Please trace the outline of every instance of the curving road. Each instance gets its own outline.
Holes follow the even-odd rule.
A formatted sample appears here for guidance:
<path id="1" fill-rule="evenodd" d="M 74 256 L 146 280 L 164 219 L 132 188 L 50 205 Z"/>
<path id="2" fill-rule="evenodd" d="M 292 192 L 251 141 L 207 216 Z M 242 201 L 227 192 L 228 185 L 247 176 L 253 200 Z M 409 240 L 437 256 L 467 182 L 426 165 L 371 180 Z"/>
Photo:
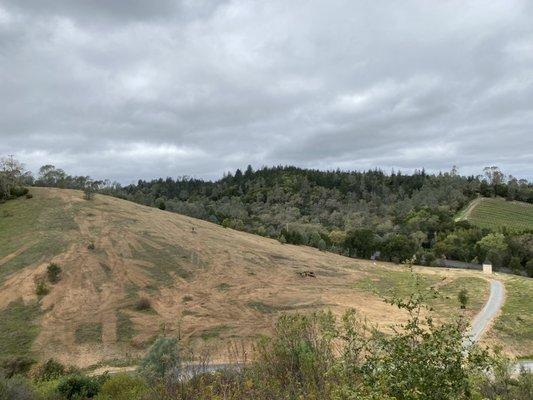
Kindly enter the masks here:
<path id="1" fill-rule="evenodd" d="M 489 298 L 481 311 L 476 316 L 473 321 L 469 332 L 463 341 L 463 345 L 466 347 L 476 342 L 480 339 L 503 306 L 505 299 L 505 291 L 503 283 L 497 280 L 490 280 L 490 293 Z M 517 373 L 520 369 L 524 369 L 533 372 L 533 360 L 520 360 L 516 362 L 514 369 Z"/>
<path id="2" fill-rule="evenodd" d="M 487 329 L 490 324 L 499 312 L 504 303 L 505 293 L 504 286 L 501 281 L 495 280 L 490 280 L 490 293 L 489 298 L 481 311 L 476 316 L 472 322 L 471 328 L 464 341 L 464 345 L 469 345 L 478 341 Z"/>

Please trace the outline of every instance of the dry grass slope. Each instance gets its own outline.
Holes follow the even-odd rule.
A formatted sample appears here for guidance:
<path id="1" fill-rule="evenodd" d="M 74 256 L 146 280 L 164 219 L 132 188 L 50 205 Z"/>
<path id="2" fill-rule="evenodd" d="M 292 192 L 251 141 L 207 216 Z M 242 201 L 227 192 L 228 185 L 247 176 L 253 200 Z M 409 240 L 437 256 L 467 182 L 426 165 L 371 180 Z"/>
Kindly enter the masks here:
<path id="1" fill-rule="evenodd" d="M 157 335 L 175 335 L 194 346 L 214 345 L 215 356 L 224 361 L 227 342 L 238 340 L 247 345 L 260 334 L 269 332 L 276 317 L 280 312 L 309 311 L 327 307 L 337 314 L 352 307 L 384 329 L 405 317 L 382 302 L 380 296 L 395 289 L 406 290 L 408 272 L 398 266 L 351 259 L 311 248 L 280 244 L 276 241 L 225 228 L 203 221 L 104 196 L 97 196 L 91 201 L 84 200 L 81 192 L 68 190 L 32 188 L 33 199 L 20 199 L 0 205 L 0 332 L 14 336 L 24 332 L 24 351 L 40 358 L 53 357 L 64 363 L 85 367 L 105 363 L 121 363 L 141 357 Z M 448 318 L 457 312 L 456 292 L 463 286 L 468 287 L 474 298 L 467 314 L 473 316 L 485 301 L 488 285 L 479 273 L 426 268 L 418 268 L 429 284 L 436 284 L 446 295 L 434 304 L 442 318 Z M 60 282 L 50 285 L 50 294 L 39 298 L 35 294 L 35 280 L 45 276 L 47 265 L 52 262 L 62 267 Z M 16 344 L 0 347 L 0 357 L 21 353 Z M 148 298 L 150 307 L 141 309 L 136 306 L 140 298 Z M 316 277 L 301 277 L 300 271 L 314 271 Z"/>

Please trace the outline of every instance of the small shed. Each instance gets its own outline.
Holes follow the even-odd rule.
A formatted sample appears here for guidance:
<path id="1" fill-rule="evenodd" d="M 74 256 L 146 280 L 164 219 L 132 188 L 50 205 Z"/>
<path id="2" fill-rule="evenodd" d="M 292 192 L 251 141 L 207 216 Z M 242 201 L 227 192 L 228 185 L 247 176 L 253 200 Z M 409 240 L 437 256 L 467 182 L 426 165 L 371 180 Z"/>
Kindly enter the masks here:
<path id="1" fill-rule="evenodd" d="M 489 275 L 493 273 L 492 270 L 492 265 L 490 261 L 486 260 L 482 265 L 483 273 L 485 274 L 489 274 Z"/>

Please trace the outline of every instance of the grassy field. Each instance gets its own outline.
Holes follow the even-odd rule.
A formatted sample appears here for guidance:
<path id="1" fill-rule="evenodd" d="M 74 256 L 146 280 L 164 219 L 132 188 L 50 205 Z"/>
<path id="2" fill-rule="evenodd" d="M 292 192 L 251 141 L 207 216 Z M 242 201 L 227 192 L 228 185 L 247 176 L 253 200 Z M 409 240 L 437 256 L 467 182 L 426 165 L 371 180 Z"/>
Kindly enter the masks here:
<path id="1" fill-rule="evenodd" d="M 510 202 L 500 198 L 479 198 L 470 203 L 467 207 L 458 214 L 456 220 L 467 220 L 473 224 L 482 228 L 487 228 L 495 230 L 504 227 L 518 231 L 533 230 L 533 205 L 527 203 L 514 201 Z"/>
<path id="2" fill-rule="evenodd" d="M 436 291 L 436 298 L 428 298 L 428 304 L 434 308 L 438 315 L 444 318 L 452 316 L 459 316 L 461 312 L 457 297 L 460 290 L 464 288 L 468 291 L 469 300 L 466 313 L 471 316 L 475 315 L 483 306 L 488 295 L 489 283 L 481 277 L 473 276 L 449 276 L 438 274 L 431 275 L 419 274 L 419 282 L 421 291 L 429 293 L 430 287 Z M 375 270 L 367 277 L 354 284 L 356 289 L 372 292 L 384 298 L 405 298 L 415 290 L 415 280 L 406 267 L 399 267 L 395 270 Z"/>
<path id="3" fill-rule="evenodd" d="M 26 304 L 21 299 L 10 303 L 4 310 L 0 311 L 0 359 L 18 356 L 32 356 L 32 345 L 39 331 L 38 319 L 41 313 L 40 308 L 36 301 Z"/>
<path id="4" fill-rule="evenodd" d="M 491 336 L 495 338 L 498 343 L 504 343 L 504 347 L 509 350 L 513 354 L 522 358 L 533 359 L 533 279 L 511 276 L 505 276 L 501 276 L 505 285 L 506 293 L 506 300 L 501 313 L 495 322 Z"/>
<path id="5" fill-rule="evenodd" d="M 229 229 L 207 222 L 97 194 L 93 201 L 85 201 L 81 192 L 68 190 L 32 188 L 33 199 L 20 199 L 0 204 L 0 336 L 5 339 L 0 356 L 26 352 L 42 359 L 53 357 L 64 363 L 83 368 L 142 357 L 148 347 L 158 335 L 178 336 L 192 346 L 212 345 L 214 358 L 224 360 L 228 343 L 239 340 L 246 346 L 260 334 L 270 334 L 275 319 L 282 313 L 329 309 L 338 315 L 353 307 L 371 323 L 384 328 L 405 320 L 405 315 L 382 301 L 382 296 L 392 294 L 407 295 L 413 287 L 410 272 L 403 266 L 353 259 L 307 247 L 282 244 L 277 241 Z M 458 314 L 457 292 L 464 287 L 469 291 L 470 301 L 466 315 L 470 317 L 480 310 L 487 296 L 487 282 L 479 272 L 426 268 L 415 268 L 424 278 L 426 287 L 435 286 L 442 295 L 432 303 L 440 319 L 448 319 Z M 498 336 L 512 352 L 520 353 L 525 343 L 530 344 L 530 332 L 515 324 Z M 35 293 L 35 281 L 46 277 L 46 267 L 51 261 L 62 267 L 61 281 L 49 285 L 50 293 L 39 298 Z M 140 298 L 147 298 L 151 306 L 147 312 L 134 307 Z M 301 271 L 313 271 L 316 277 L 301 277 Z M 525 297 L 533 292 L 527 285 Z"/>

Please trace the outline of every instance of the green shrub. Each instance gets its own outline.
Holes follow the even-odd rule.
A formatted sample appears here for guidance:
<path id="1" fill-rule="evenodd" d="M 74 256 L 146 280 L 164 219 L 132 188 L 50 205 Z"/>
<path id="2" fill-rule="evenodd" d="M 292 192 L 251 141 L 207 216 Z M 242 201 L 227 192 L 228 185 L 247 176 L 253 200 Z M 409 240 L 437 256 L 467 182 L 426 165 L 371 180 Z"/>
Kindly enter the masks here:
<path id="1" fill-rule="evenodd" d="M 148 391 L 148 387 L 144 380 L 141 377 L 123 374 L 120 374 L 113 376 L 103 384 L 97 397 L 95 398 L 98 400 L 132 400 L 141 399 L 144 394 Z"/>
<path id="2" fill-rule="evenodd" d="M 145 358 L 141 362 L 139 368 L 139 372 L 149 380 L 162 380 L 167 374 L 180 367 L 180 359 L 179 355 L 178 342 L 176 338 L 158 338 L 151 347 Z"/>
<path id="3" fill-rule="evenodd" d="M 458 300 L 460 304 L 460 308 L 465 310 L 469 299 L 467 289 L 463 288 L 459 291 L 458 296 Z"/>
<path id="4" fill-rule="evenodd" d="M 47 381 L 57 379 L 61 377 L 67 373 L 66 367 L 53 359 L 48 360 L 38 364 L 31 369 L 30 375 L 33 380 L 38 381 Z"/>
<path id="5" fill-rule="evenodd" d="M 19 197 L 27 195 L 29 192 L 30 191 L 26 188 L 20 186 L 16 186 L 12 188 L 11 188 L 10 192 L 12 197 L 16 198 Z"/>
<path id="6" fill-rule="evenodd" d="M 35 391 L 36 395 L 36 400 L 64 400 L 64 397 L 60 394 L 58 392 L 57 388 L 60 381 L 58 378 L 54 380 L 46 381 L 33 381 L 33 387 Z"/>
<path id="7" fill-rule="evenodd" d="M 521 265 L 520 258 L 515 256 L 511 257 L 508 264 L 508 268 L 512 270 L 512 271 L 516 273 L 520 270 L 522 266 Z"/>
<path id="8" fill-rule="evenodd" d="M 526 264 L 526 272 L 528 276 L 533 278 L 533 259 L 529 260 L 528 260 Z"/>
<path id="9" fill-rule="evenodd" d="M 37 296 L 44 296 L 48 294 L 50 290 L 49 289 L 44 280 L 40 280 L 36 282 L 35 292 Z"/>
<path id="10" fill-rule="evenodd" d="M 92 398 L 98 394 L 100 387 L 100 383 L 97 378 L 93 378 L 82 375 L 71 375 L 61 379 L 57 387 L 57 392 L 63 396 L 67 400 L 75 399 L 75 400 L 87 398 Z"/>
<path id="11" fill-rule="evenodd" d="M 48 265 L 47 270 L 47 276 L 48 280 L 52 283 L 56 283 L 60 281 L 61 268 L 60 266 L 54 263 L 52 263 Z"/>

